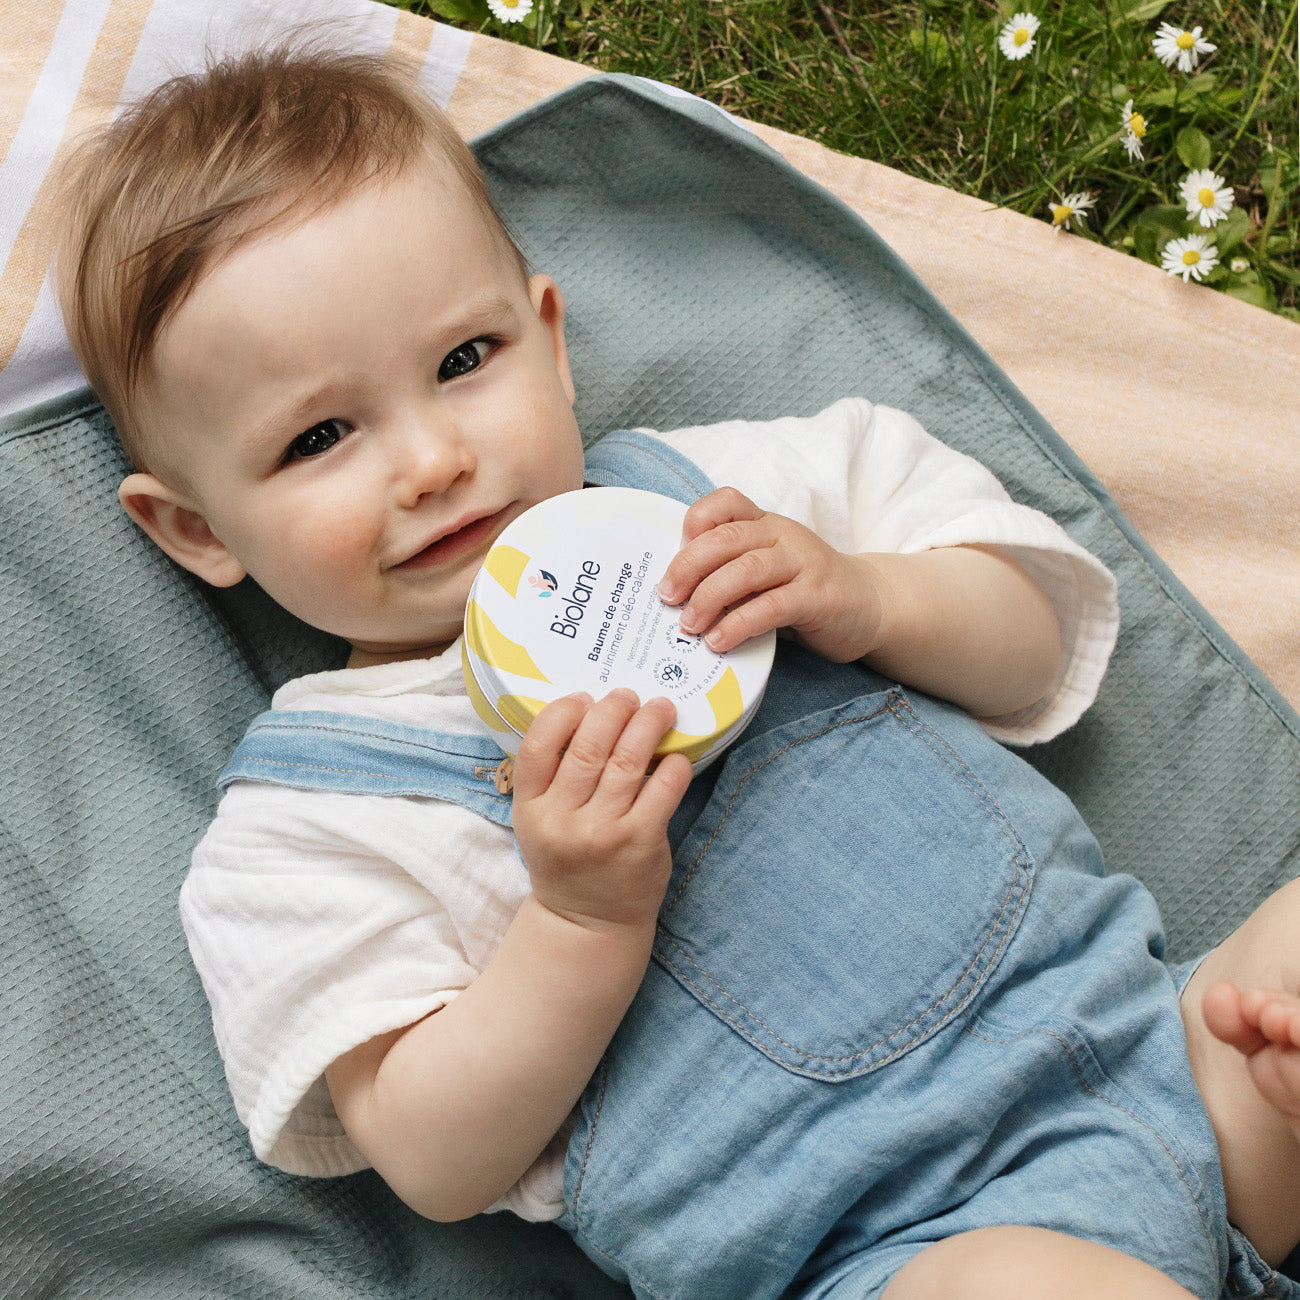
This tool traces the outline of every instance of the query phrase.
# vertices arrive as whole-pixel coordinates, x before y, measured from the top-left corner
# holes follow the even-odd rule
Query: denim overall
[[[1034,1224],[1096,1240],[1149,1261],[1207,1300],[1219,1295],[1230,1259],[1217,1147],[1193,1079],[1155,903],[1132,877],[1103,877],[1100,850],[1067,797],[958,710],[852,665],[834,665],[783,641],[764,701],[744,737],[693,782],[669,829],[675,862],[645,980],[581,1099],[566,1162],[563,1225],[600,1266],[642,1295],[688,1300],[877,1296],[902,1264],[930,1243],[973,1227]],[[487,737],[436,734],[347,714],[278,711],[257,718],[221,779],[448,798],[508,826],[510,802],[490,781],[501,753]],[[644,434],[615,433],[588,453],[588,482],[643,487],[692,501],[711,487],[691,462]]]

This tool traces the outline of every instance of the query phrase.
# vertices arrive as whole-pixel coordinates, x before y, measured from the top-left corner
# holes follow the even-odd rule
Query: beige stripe
[[[53,252],[57,219],[54,177],[78,134],[108,117],[116,103],[154,0],[116,0],[110,9],[89,60],[65,132],[47,174],[33,202],[0,277],[0,370],[9,363],[28,323]]]
[[[404,11],[399,11],[394,33],[384,62],[416,75],[426,59],[436,25],[432,20]]]
[[[6,157],[52,46],[54,36],[65,6],[52,0],[5,0],[5,36],[0,51],[0,162]]]
[[[463,71],[446,110],[450,119],[462,136],[471,139],[502,120],[576,81],[594,74],[593,70],[542,52],[494,37],[475,34]]]

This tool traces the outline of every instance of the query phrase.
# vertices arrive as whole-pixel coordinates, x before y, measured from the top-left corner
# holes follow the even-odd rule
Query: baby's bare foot
[[[1300,1138],[1300,996],[1273,989],[1241,989],[1227,980],[1219,980],[1207,988],[1202,999],[1202,1014],[1211,1033],[1244,1055],[1252,1080],[1262,1097],[1287,1120]]]

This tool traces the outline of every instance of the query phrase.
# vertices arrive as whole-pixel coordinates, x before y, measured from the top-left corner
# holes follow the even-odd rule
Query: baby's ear
[[[212,531],[205,517],[187,502],[184,497],[152,474],[134,473],[127,477],[119,487],[119,498],[125,511],[162,550],[179,564],[213,586],[226,587],[236,585],[245,575],[247,571]]]
[[[575,399],[575,392],[567,355],[567,346],[564,332],[565,302],[560,288],[551,277],[544,275],[535,275],[529,279],[529,295],[531,303],[549,334],[557,368],[561,381],[571,404]]]

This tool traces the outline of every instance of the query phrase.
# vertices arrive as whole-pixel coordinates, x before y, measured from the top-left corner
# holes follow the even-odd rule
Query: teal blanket
[[[201,589],[150,547],[121,514],[113,492],[124,468],[103,411],[83,392],[0,424],[4,707],[0,978],[5,1044],[0,1067],[0,1295],[17,1296],[391,1300],[622,1295],[555,1231],[497,1215],[446,1228],[417,1219],[368,1174],[324,1182],[289,1178],[254,1162],[228,1097],[204,1002],[179,929],[174,898],[216,798],[214,779],[249,720],[287,676],[341,663],[341,646],[290,621],[248,584],[224,593]],[[1075,797],[1101,840],[1110,869],[1136,873],[1155,891],[1167,918],[1172,956],[1189,956],[1217,940],[1300,867],[1300,720],[1130,528],[1100,485],[925,288],[859,219],[718,111],[624,78],[587,80],[492,131],[476,144],[494,189],[533,262],[557,277],[569,300],[571,353],[585,431],[811,413],[852,392],[914,411],[933,433],[988,463],[1017,497],[1051,513],[1119,575],[1124,626],[1099,703],[1075,730],[1028,756]]]

